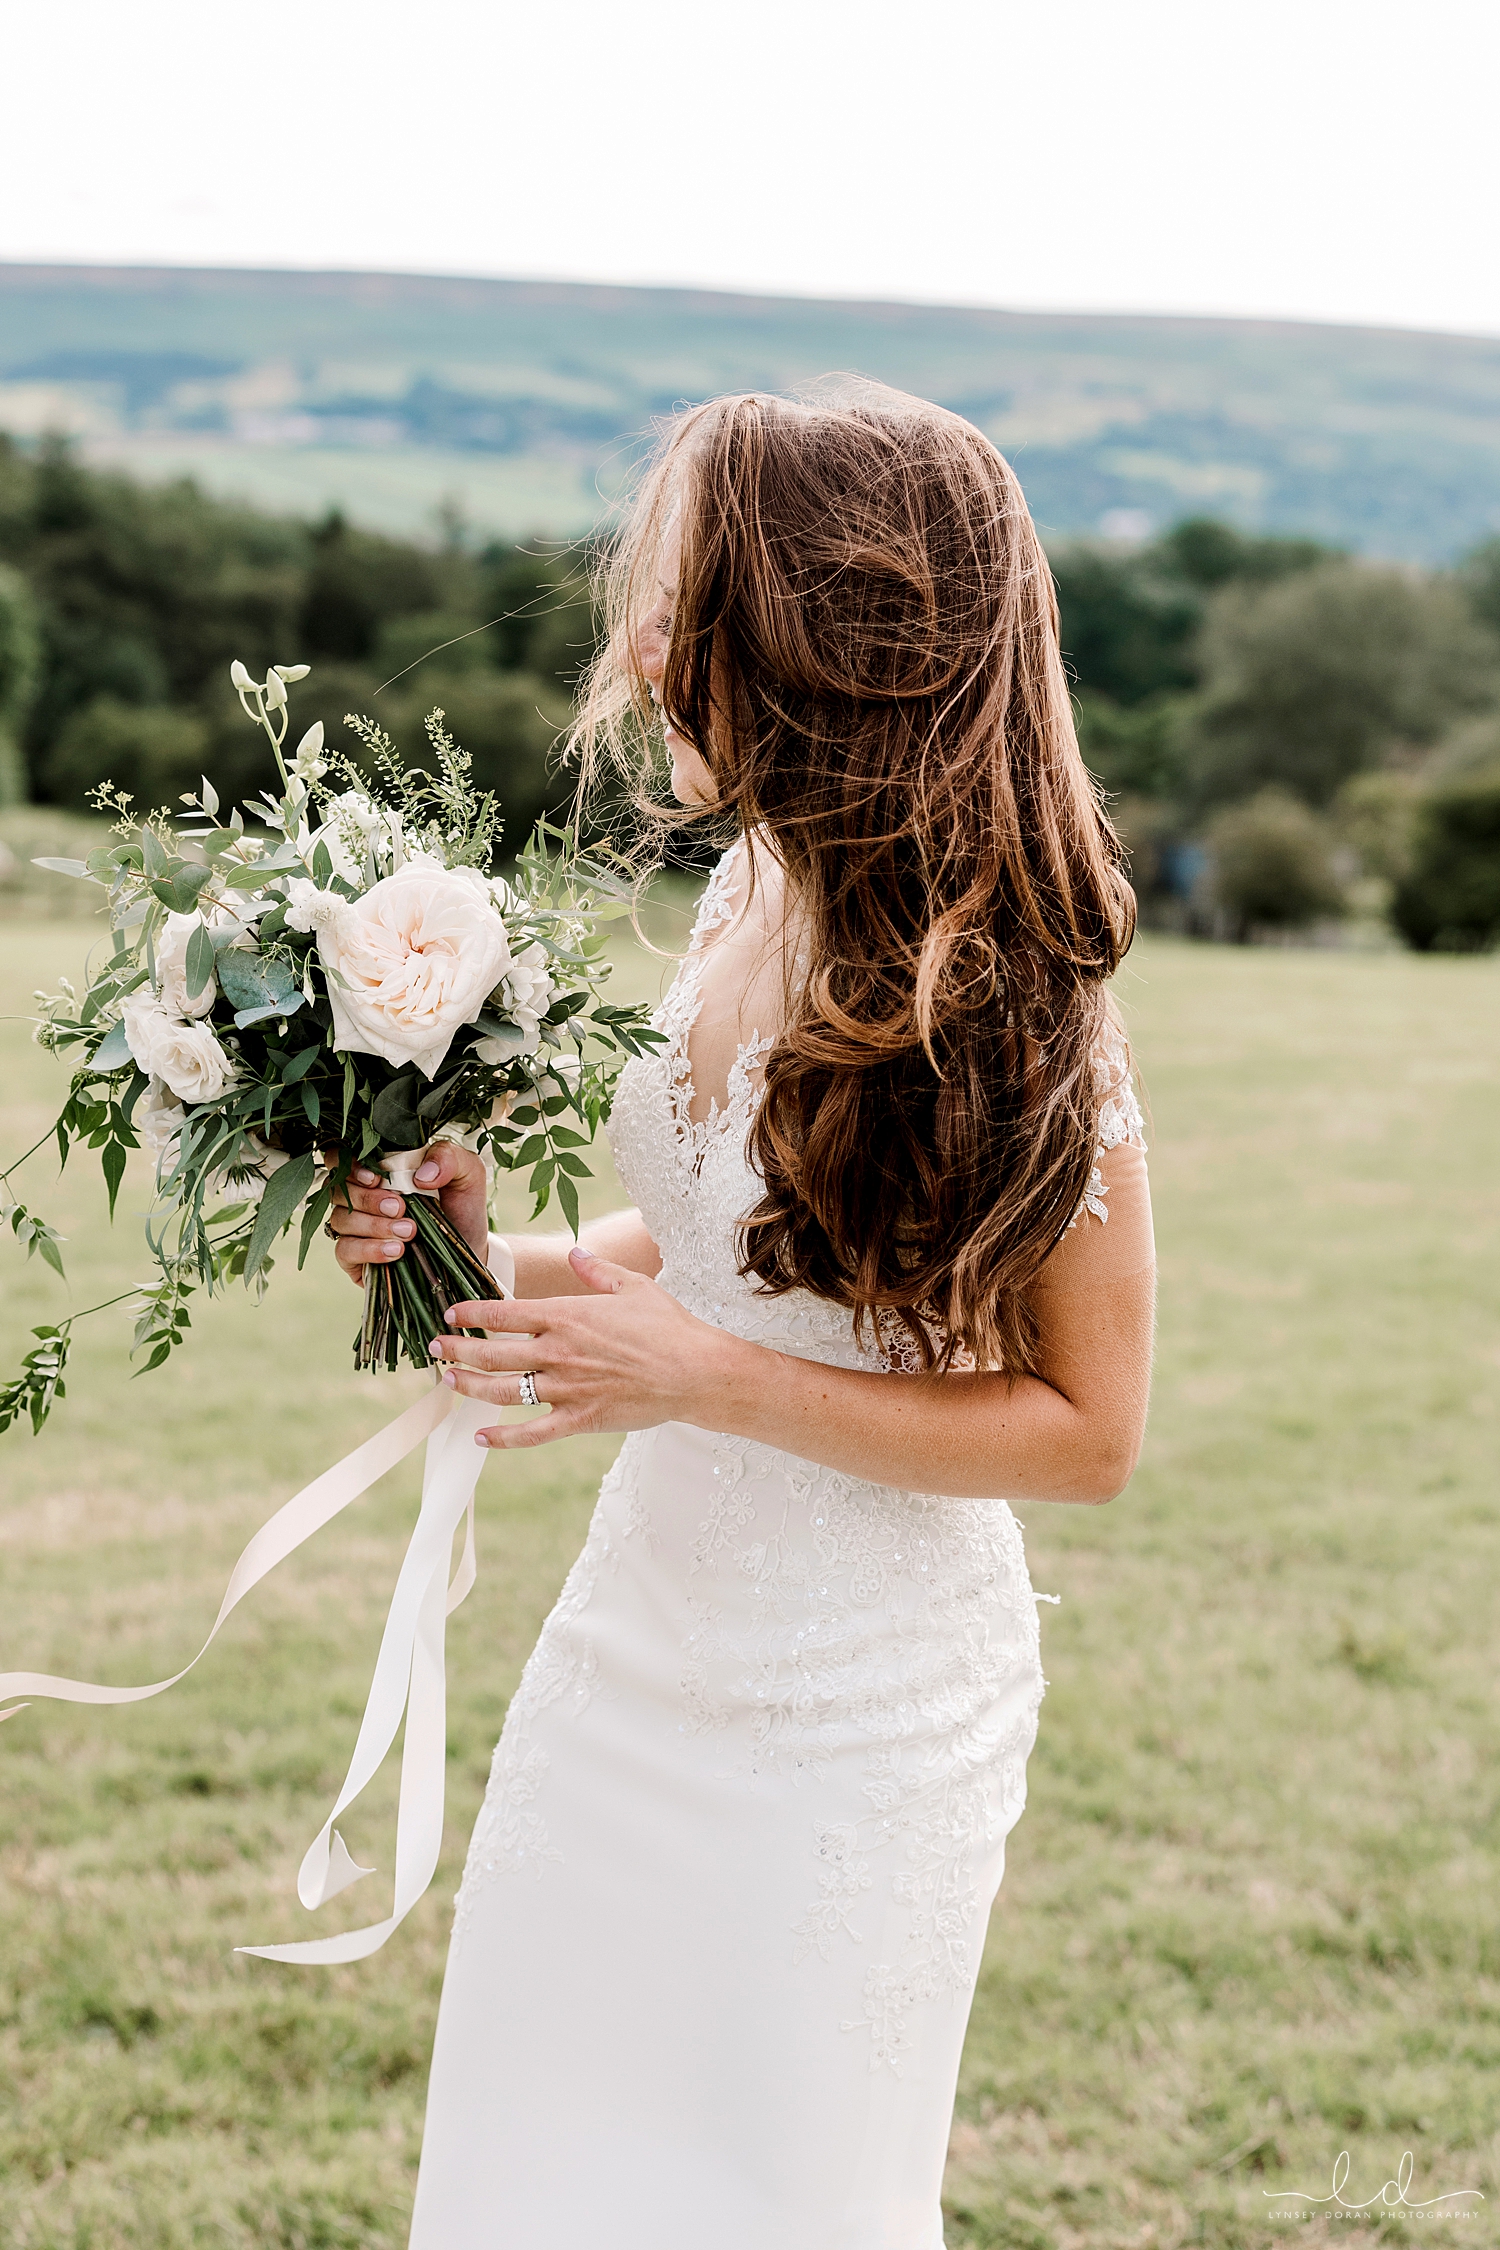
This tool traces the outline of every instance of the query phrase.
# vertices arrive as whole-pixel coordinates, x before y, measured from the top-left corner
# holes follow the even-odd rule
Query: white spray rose
[[[164,1006],[178,1018],[197,1018],[209,1013],[217,997],[218,987],[212,975],[203,989],[190,999],[187,989],[186,958],[188,943],[194,931],[203,926],[199,914],[171,912],[156,943],[155,954],[161,996]]]
[[[145,1095],[132,1114],[132,1124],[141,1144],[155,1159],[159,1171],[186,1121],[186,1112],[170,1094],[160,1077],[151,1076]]]
[[[320,841],[327,846],[334,872],[352,885],[361,885],[364,879],[363,852],[370,849],[378,856],[391,850],[391,831],[386,817],[363,792],[350,790],[333,797],[327,805],[325,822],[308,838],[308,856]]]
[[[483,1011],[486,999],[511,965],[507,937],[483,879],[470,869],[446,870],[433,862],[413,862],[377,884],[318,929],[318,954],[330,974],[328,995],[334,1018],[334,1048],[377,1055],[398,1066],[411,1061],[432,1078],[456,1031]]]
[[[551,1006],[555,988],[549,969],[546,949],[535,941],[514,959],[502,982],[504,1012],[520,1025],[527,1037],[527,1053],[534,1052],[539,1044],[541,1018]]]
[[[207,1182],[206,1195],[213,1200],[225,1199],[234,1204],[252,1204],[260,1202],[272,1174],[291,1160],[287,1152],[272,1148],[253,1133],[249,1136],[253,1154],[237,1167],[221,1169]]]
[[[307,934],[323,929],[337,920],[347,903],[339,893],[324,890],[311,880],[304,878],[293,878],[287,885],[288,908],[286,918],[287,926],[296,932]]]
[[[198,1103],[215,1100],[230,1086],[236,1072],[233,1061],[205,1023],[179,1020],[149,990],[142,988],[126,998],[123,1014],[127,1044],[140,1069],[160,1079],[180,1101]]]

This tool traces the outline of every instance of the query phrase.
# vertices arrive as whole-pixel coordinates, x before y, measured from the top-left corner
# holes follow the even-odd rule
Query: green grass
[[[1106,1511],[1022,1507],[1036,1586],[1065,1598],[1043,1614],[1049,1696],[970,2032],[948,2188],[953,2250],[1102,2250],[1404,2239],[1448,2247],[1496,2240],[1500,1999],[1493,1634],[1500,1404],[1500,963],[1190,947],[1150,940],[1133,955],[1124,990],[1150,1095],[1163,1296],[1158,1390],[1146,1460],[1130,1494]],[[343,1772],[416,1487],[398,1475],[251,1597],[199,1671],[162,1701],[120,1713],[37,1706],[0,1731],[0,2242],[9,2250],[397,2250],[405,2231],[451,1894],[508,1691],[582,1533],[608,1443],[507,1458],[482,1485],[481,1584],[451,1625],[450,1838],[435,1888],[382,1955],[349,1969],[298,1973],[230,1950],[305,1934],[294,1869]],[[356,1295],[320,1260],[256,1307],[239,1297],[203,1310],[193,1349],[163,1375],[129,1381],[118,1314],[81,1339],[71,1397],[44,1436],[3,1439],[3,1662],[129,1681],[174,1671],[206,1627],[238,1545],[272,1505],[373,1427],[419,1381],[349,1373]],[[42,1158],[20,1178],[64,1228],[77,1303],[142,1272],[129,1183],[111,1235],[97,1178],[76,1158],[59,1186]],[[1474,2185],[1489,2199],[1459,2219],[1276,2219],[1265,2190],[1327,2191],[1338,2151],[1350,2150],[1349,2200],[1372,2197],[1413,2151],[1412,2199]],[[77,924],[10,922],[0,933],[6,1009],[79,963],[86,935]],[[4,1024],[4,1148],[42,1132],[61,1095],[60,1068]],[[3,1243],[5,1364],[63,1291]],[[389,1874],[392,1776],[355,1811],[348,1840]]]

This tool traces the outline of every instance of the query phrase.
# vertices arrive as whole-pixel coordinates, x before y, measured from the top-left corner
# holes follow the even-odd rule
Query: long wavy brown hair
[[[748,1143],[764,1192],[741,1224],[740,1269],[772,1294],[802,1288],[851,1310],[857,1334],[905,1326],[924,1365],[1031,1369],[1037,1344],[1028,1291],[1080,1205],[1096,1154],[1099,1099],[1094,1072],[1109,978],[1133,935],[1134,903],[1118,844],[1080,757],[1061,657],[1054,581],[1014,472],[982,433],[953,413],[874,384],[843,384],[794,399],[758,394],[724,397],[684,414],[666,432],[601,573],[608,632],[587,687],[578,734],[587,776],[613,757],[658,823],[671,820],[652,784],[661,762],[638,644],[669,542],[679,553],[662,703],[709,767],[718,797],[710,812],[753,834],[782,863],[799,967]]]

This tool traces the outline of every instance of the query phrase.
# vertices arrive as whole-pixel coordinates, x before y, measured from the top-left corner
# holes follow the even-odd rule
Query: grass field
[[[1064,1599],[1042,1612],[1049,1695],[971,2028],[948,2186],[953,2250],[1245,2249],[1271,2243],[1475,2245],[1500,2239],[1500,1840],[1494,1638],[1500,1447],[1500,963],[1191,947],[1143,941],[1122,984],[1150,1097],[1162,1284],[1159,1380],[1147,1457],[1130,1493],[1106,1511],[1022,1507],[1036,1586]],[[251,1597],[200,1670],[162,1701],[119,1713],[36,1706],[0,1731],[0,2245],[16,2250],[389,2250],[403,2245],[451,1895],[507,1694],[581,1536],[609,1444],[591,1443],[493,1463],[481,1488],[481,1584],[451,1626],[450,1839],[436,1886],[384,1953],[351,1969],[298,1972],[230,1951],[307,1933],[292,1879],[344,1768],[416,1487],[399,1475]],[[356,1296],[322,1258],[256,1308],[242,1298],[203,1310],[195,1348],[164,1375],[127,1380],[119,1314],[80,1342],[71,1398],[44,1435],[0,1439],[1,1662],[126,1681],[164,1676],[197,1645],[241,1541],[275,1503],[373,1427],[420,1379],[380,1385],[347,1370]],[[67,1230],[74,1302],[88,1303],[141,1273],[130,1183],[110,1235],[99,1182],[78,1158],[58,1186],[44,1157],[17,1179]],[[6,1022],[0,1146],[16,1152],[48,1124],[62,1074]],[[0,926],[4,1012],[82,955],[80,924],[19,920]],[[5,1364],[64,1292],[0,1243]],[[389,1869],[393,1788],[383,1780],[346,1825],[354,1851]],[[1407,2149],[1410,2202],[1475,2187],[1487,2200],[1381,2210]],[[1277,2190],[1327,2197],[1343,2149],[1351,2212],[1268,2201]]]

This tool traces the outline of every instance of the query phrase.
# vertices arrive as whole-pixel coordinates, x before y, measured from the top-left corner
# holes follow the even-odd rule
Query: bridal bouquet
[[[426,723],[433,770],[404,767],[386,733],[370,719],[349,717],[364,761],[326,746],[321,721],[286,755],[290,689],[309,667],[277,665],[258,683],[240,662],[230,672],[245,713],[266,732],[280,787],[226,816],[207,779],[179,812],[133,813],[129,797],[107,784],[94,795],[119,824],[87,861],[40,860],[107,892],[112,944],[81,995],[69,984],[40,999],[39,1042],[76,1063],[70,1093],[53,1129],[63,1162],[75,1142],[99,1150],[113,1212],[129,1149],[144,1145],[156,1159],[156,1198],[145,1229],[160,1277],[139,1291],[134,1347],[156,1368],[186,1337],[191,1293],[239,1279],[264,1290],[275,1245],[301,1213],[298,1265],[354,1164],[382,1163],[406,1196],[416,1234],[402,1260],[368,1269],[357,1366],[430,1365],[427,1347],[451,1304],[497,1293],[491,1273],[412,1178],[417,1152],[434,1138],[457,1139],[529,1174],[537,1216],[553,1193],[576,1232],[583,1149],[607,1114],[622,1061],[658,1040],[643,1009],[605,1004],[602,921],[628,907],[626,887],[544,822],[506,879],[487,873],[501,825],[497,799],[474,788],[469,761],[434,710]],[[39,1430],[63,1383],[74,1316],[42,1328],[18,1378],[0,1390],[0,1429],[25,1413]],[[0,1203],[15,1235],[62,1273],[61,1237],[24,1204]]]

